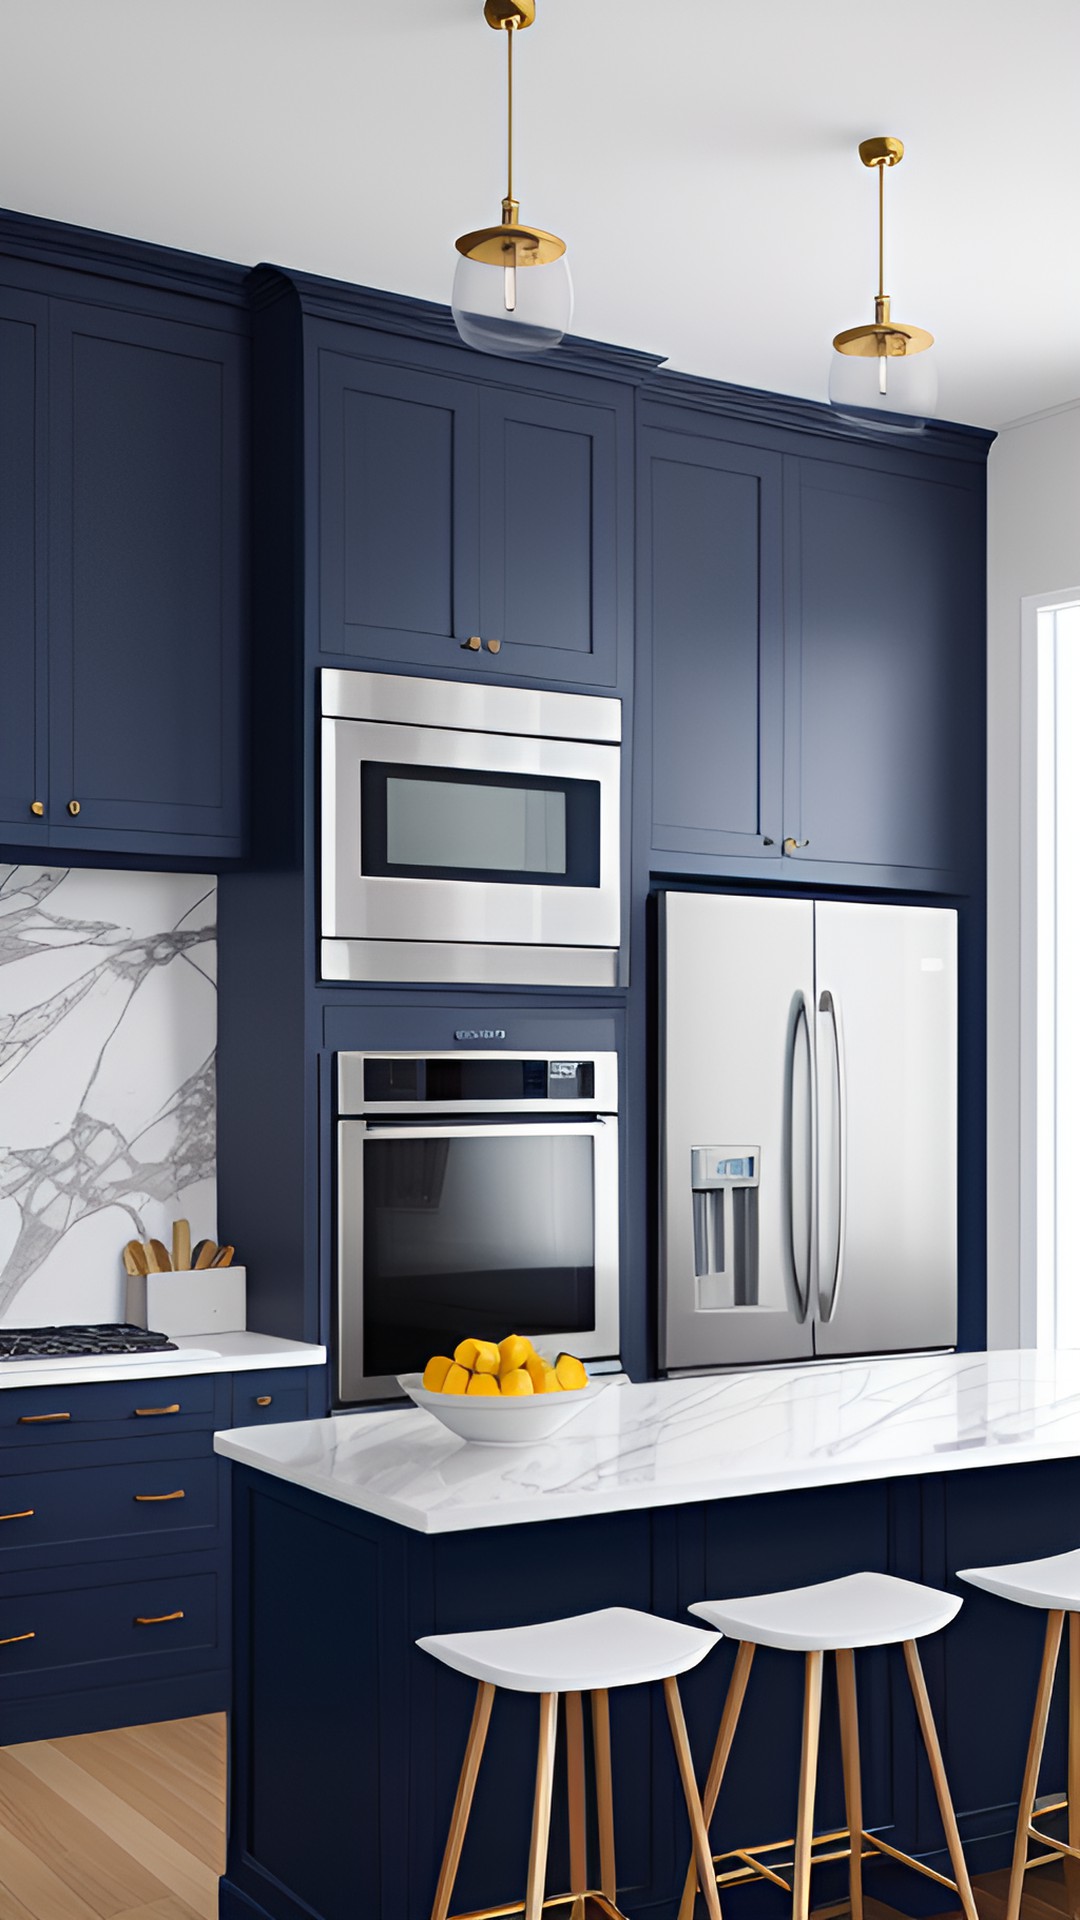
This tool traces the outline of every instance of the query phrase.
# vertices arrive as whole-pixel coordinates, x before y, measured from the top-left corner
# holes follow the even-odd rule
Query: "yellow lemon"
[[[469,1338],[462,1341],[455,1349],[454,1358],[457,1363],[466,1367],[471,1371],[483,1374],[498,1374],[500,1362],[499,1347],[494,1343],[486,1340]]]
[[[502,1394],[507,1397],[531,1396],[534,1391],[533,1381],[523,1368],[512,1370],[501,1377],[500,1385]]]
[[[514,1334],[508,1336],[499,1343],[500,1363],[500,1376],[504,1376],[510,1372],[522,1369],[526,1366],[528,1358],[533,1352],[532,1343],[525,1337]]]
[[[477,1372],[473,1374],[466,1390],[469,1397],[498,1397],[500,1393],[499,1381],[490,1373]]]
[[[588,1384],[588,1377],[585,1367],[579,1359],[569,1354],[561,1353],[556,1359],[555,1370],[563,1390],[580,1390]]]
[[[467,1393],[472,1376],[470,1370],[459,1363],[453,1363],[443,1381],[441,1392],[449,1394],[462,1394]]]
[[[422,1385],[427,1391],[438,1392],[443,1390],[446,1377],[454,1365],[453,1361],[445,1355],[436,1355],[429,1360],[423,1374]]]

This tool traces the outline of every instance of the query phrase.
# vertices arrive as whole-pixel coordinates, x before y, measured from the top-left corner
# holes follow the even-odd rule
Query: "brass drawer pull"
[[[37,818],[43,818],[45,811],[45,807],[43,802],[39,800],[35,800],[31,802],[30,808],[31,814]]]
[[[34,1639],[36,1636],[36,1631],[31,1631],[24,1633],[10,1636],[0,1639],[0,1646],[7,1645]]]
[[[44,1414],[19,1416],[19,1424],[32,1424],[70,1421],[71,1415],[68,1411]]]
[[[134,1494],[134,1501],[141,1503],[166,1502],[186,1498],[185,1490],[181,1489],[166,1493],[154,1494]]]
[[[81,803],[75,799],[71,799],[67,804],[67,810],[71,816],[76,817],[81,813]]]
[[[0,1514],[0,1521],[11,1520],[28,1517],[33,1517],[35,1511],[33,1508],[5,1514]]]
[[[138,1626],[146,1626],[167,1623],[184,1619],[184,1610],[179,1610],[160,1616],[136,1616],[133,1623]]]
[[[256,1405],[260,1407],[266,1407],[272,1404],[272,1396],[268,1394],[262,1395],[256,1397]]]
[[[181,1411],[180,1403],[174,1403],[168,1406],[140,1408],[134,1409],[136,1417],[148,1417],[177,1414]]]

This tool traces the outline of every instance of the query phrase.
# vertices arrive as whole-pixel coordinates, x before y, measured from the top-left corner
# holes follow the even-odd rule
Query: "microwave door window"
[[[445,781],[389,776],[386,782],[386,859],[391,866],[457,869],[466,864],[477,869],[565,875],[567,860],[566,827],[566,794],[557,790],[539,790],[522,787],[498,791],[464,780]]]
[[[437,767],[410,768],[402,763],[364,760],[361,770],[361,867],[364,877],[484,881],[512,885],[598,887],[600,878],[600,784],[596,781]]]
[[[447,1353],[466,1335],[499,1339],[516,1330],[539,1342],[590,1329],[595,1323],[594,1180],[591,1134],[508,1134],[461,1137],[418,1135],[367,1140],[364,1149],[364,1355],[369,1376],[420,1370],[434,1352]]]

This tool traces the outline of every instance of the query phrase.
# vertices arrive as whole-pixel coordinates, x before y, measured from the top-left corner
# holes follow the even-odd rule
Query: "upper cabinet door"
[[[50,627],[51,845],[229,855],[241,851],[242,737],[240,702],[245,611],[246,539],[243,498],[246,439],[245,342],[230,334],[148,315],[53,301],[51,318]]]
[[[983,590],[981,497],[960,477],[915,477],[832,461],[792,459],[788,479],[786,515],[789,658],[784,832],[807,845],[794,853],[794,863],[825,861],[909,870],[912,884],[927,884],[964,866],[982,803]]]
[[[48,304],[42,297],[0,288],[0,688],[0,836],[25,848],[45,843],[48,832],[47,694],[45,562],[45,444],[47,361],[46,333]]]
[[[481,472],[480,533],[481,576],[480,631],[485,654],[495,641],[501,669],[511,674],[608,686],[616,685],[620,607],[617,415],[613,407],[486,386],[480,390]]]
[[[781,456],[708,437],[647,427],[642,430],[639,475],[639,632],[651,670],[652,721],[651,842],[658,866],[671,866],[669,854],[779,858],[781,834],[783,643],[781,612]]]
[[[470,382],[323,349],[318,354],[320,651],[416,664],[460,667],[463,643],[479,632],[477,393]]]

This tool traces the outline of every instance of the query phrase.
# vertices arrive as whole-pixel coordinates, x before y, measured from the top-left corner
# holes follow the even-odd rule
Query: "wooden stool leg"
[[[614,1837],[613,1797],[609,1703],[607,1690],[595,1690],[591,1696],[601,1874],[600,1890],[612,1904],[616,1904],[616,1867]]]
[[[540,1920],[544,1901],[555,1753],[558,1698],[558,1693],[547,1693],[540,1696],[540,1719],[535,1793],[524,1920]]]
[[[480,1682],[478,1689],[441,1869],[432,1910],[432,1920],[446,1920],[459,1864],[493,1703],[495,1688],[493,1684]]]
[[[863,1821],[860,1756],[855,1667],[853,1651],[837,1650],[835,1655],[839,1698],[841,1743],[846,1815],[850,1839],[849,1887],[852,1920],[863,1920],[862,1883],[862,1831]]]
[[[795,1846],[793,1897],[793,1920],[808,1920],[810,1897],[810,1869],[819,1738],[823,1664],[824,1653],[817,1649],[806,1654],[804,1711]]]
[[[703,1818],[707,1833],[714,1814],[744,1699],[755,1650],[754,1643],[744,1642],[739,1644],[702,1800]],[[692,1853],[688,1869],[677,1920],[692,1920],[698,1883],[696,1863]]]
[[[667,1711],[689,1819],[698,1879],[705,1901],[710,1920],[722,1920],[718,1891],[712,1865],[711,1851],[694,1773],[692,1755],[686,1730],[677,1681],[673,1676],[663,1681]]]
[[[567,1772],[570,1872],[570,1892],[576,1895],[570,1920],[584,1920],[585,1912],[584,1897],[588,1884],[585,1786],[584,1732],[581,1694],[576,1692],[565,1695],[567,1750]]]
[[[916,1643],[909,1639],[902,1644],[908,1675],[944,1830],[953,1871],[966,1920],[979,1920],[951,1798],[939,1743]]]
[[[1063,1611],[1050,1611],[1048,1615],[1043,1655],[1019,1805],[1013,1861],[1007,1899],[1006,1920],[1019,1920],[1028,1848],[1028,1830],[1033,1816],[1046,1731],[1063,1630],[1064,1615]]]
[[[1069,1689],[1067,1791],[1068,1800],[1067,1839],[1071,1846],[1080,1848],[1080,1615],[1072,1611],[1069,1615]],[[1080,1862],[1065,1855],[1064,1860],[1064,1873],[1066,1890],[1073,1920],[1080,1920]]]

